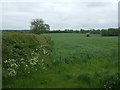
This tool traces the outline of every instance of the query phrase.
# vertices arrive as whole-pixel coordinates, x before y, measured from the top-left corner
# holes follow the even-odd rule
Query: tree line
[[[69,31],[69,29],[61,30],[50,30],[50,27],[47,23],[46,25],[42,19],[34,19],[31,23],[31,28],[32,32],[37,34],[46,33],[81,33],[86,34],[84,33],[97,34],[101,34],[103,36],[118,36],[118,29],[116,28],[110,28],[106,30],[102,29],[102,30],[97,29],[97,30],[94,29],[90,30],[86,30],[82,29],[78,30],[74,30],[70,29]]]
[[[14,32],[29,33],[41,34],[46,33],[76,33],[87,34],[85,33],[94,34],[101,34],[103,36],[118,36],[118,32],[119,34],[118,30],[119,31],[118,28],[113,28],[103,29],[99,30],[101,29],[94,30],[96,29],[84,30],[86,29],[75,30],[71,29],[59,30],[61,29],[57,30],[50,30],[50,25],[45,23],[43,19],[33,19],[31,22],[30,30],[3,30],[3,34],[5,32]]]
[[[118,36],[119,30],[116,28],[109,28],[109,29],[95,30],[96,29],[92,30],[83,30],[85,29],[75,30],[72,29],[68,30],[70,29],[60,30],[51,30],[47,31],[47,30],[41,32],[44,33],[79,33],[84,34],[88,33],[93,34],[101,34],[103,36]],[[4,30],[1,32],[5,33],[10,32],[14,32],[27,33],[33,33],[33,31],[29,30]],[[41,33],[40,31],[39,33]]]
[[[110,28],[106,30],[101,30],[101,35],[104,36],[118,36],[119,34],[119,30],[116,28]]]
[[[78,30],[70,29],[66,29],[64,30],[53,30],[45,32],[47,33],[80,33],[84,34],[88,33],[93,34],[100,34],[101,32],[101,30],[94,30],[96,29],[88,30],[82,29]]]

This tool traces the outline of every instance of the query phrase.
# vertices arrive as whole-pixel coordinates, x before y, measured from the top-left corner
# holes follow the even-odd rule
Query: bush
[[[108,30],[102,30],[101,32],[102,36],[118,36],[118,29],[109,28]]]
[[[3,62],[2,60],[3,66],[3,81],[6,80],[11,77],[20,76],[25,76],[25,75],[29,76],[31,72],[32,73],[36,71],[42,71],[46,70],[47,66],[49,65],[49,61],[47,59],[50,55],[52,51],[51,46],[52,48],[52,42],[50,37],[46,36],[37,35],[33,34],[29,34],[15,33],[6,33],[8,34],[3,34],[3,39],[2,37],[3,45],[2,50],[3,58]]]

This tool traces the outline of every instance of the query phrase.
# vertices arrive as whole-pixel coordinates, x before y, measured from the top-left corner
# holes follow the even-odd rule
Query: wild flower
[[[19,66],[15,63],[14,63],[10,65],[11,67],[16,68]]]
[[[28,65],[25,65],[25,67],[28,67]]]
[[[41,62],[44,62],[44,59],[42,59]]]
[[[16,75],[16,71],[13,69],[9,69],[9,74],[8,72],[9,76],[11,76],[12,77]]]
[[[36,65],[38,61],[38,59],[37,61],[38,57],[34,57],[34,58],[29,60],[29,63],[32,65]]]
[[[9,60],[14,62],[16,60],[12,59],[9,59]]]
[[[47,52],[44,48],[43,50],[43,53],[44,55],[48,53]]]
[[[9,61],[6,60],[2,62],[6,63]]]

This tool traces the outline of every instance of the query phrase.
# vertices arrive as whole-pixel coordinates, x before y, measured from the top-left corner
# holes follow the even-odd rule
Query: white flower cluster
[[[17,73],[21,70],[22,71],[23,70],[27,71],[28,74],[32,72],[29,70],[33,70],[37,71],[38,69],[38,67],[43,70],[46,70],[45,64],[45,60],[44,59],[40,57],[41,52],[39,52],[39,50],[40,49],[35,49],[37,52],[38,50],[37,54],[34,50],[31,55],[32,58],[30,58],[27,60],[23,58],[17,60],[13,59],[10,59],[3,61],[4,67],[3,67],[5,71],[7,68],[8,73],[6,74],[12,77],[17,75]],[[44,55],[48,55],[49,53],[44,49],[42,49],[42,54]]]
[[[29,61],[30,65],[34,66],[34,65],[38,64],[38,57],[34,57],[34,58],[29,60],[28,63]]]
[[[5,66],[9,68],[7,68],[8,74],[10,76],[14,76],[18,73],[16,72],[19,66],[16,62],[17,61],[13,59],[9,59],[2,62],[7,65]]]
[[[15,69],[8,68],[9,73],[7,74],[10,76],[15,76],[17,74],[15,70]]]

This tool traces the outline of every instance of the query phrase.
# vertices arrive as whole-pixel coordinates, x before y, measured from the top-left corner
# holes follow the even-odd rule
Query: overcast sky
[[[87,29],[94,29],[111,28],[118,27],[118,1],[120,0],[83,0],[45,0],[39,0],[39,2],[37,1],[15,2],[2,2],[2,7],[0,5],[0,8],[2,8],[2,14],[1,13],[0,15],[2,15],[2,24],[3,29],[29,29],[31,20],[37,18],[41,18],[47,23],[50,25],[51,29],[82,29],[80,28]]]

